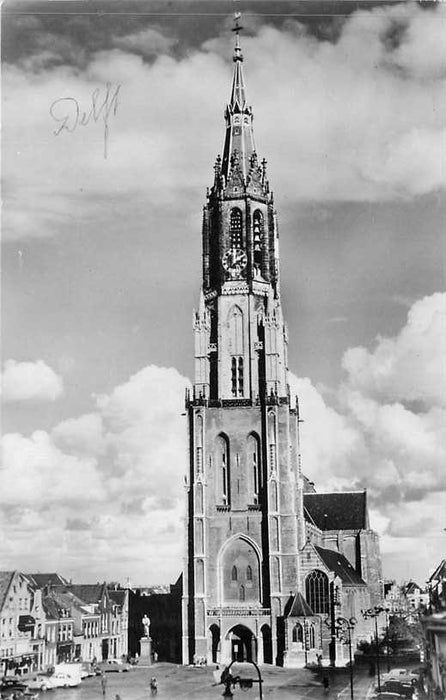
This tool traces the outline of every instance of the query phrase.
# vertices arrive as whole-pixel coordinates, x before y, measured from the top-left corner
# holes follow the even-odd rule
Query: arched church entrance
[[[272,637],[271,630],[270,626],[265,624],[261,629],[263,649],[263,663],[269,664],[273,664],[272,645]]]
[[[237,625],[229,631],[228,635],[231,645],[231,661],[243,662],[246,661],[251,662],[257,660],[257,648],[256,639],[252,631],[243,625]]]
[[[218,663],[218,659],[217,656],[220,649],[220,629],[218,625],[212,624],[209,630],[211,637],[211,653],[212,663]]]

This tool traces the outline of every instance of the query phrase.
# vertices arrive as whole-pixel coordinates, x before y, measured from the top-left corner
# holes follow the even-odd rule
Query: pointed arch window
[[[196,416],[196,467],[197,473],[203,472],[203,419],[201,415]]]
[[[240,602],[244,602],[246,597],[244,585],[241,585],[239,591],[239,598]]]
[[[271,412],[268,417],[268,440],[269,452],[270,470],[275,472],[276,466],[276,418],[275,413]]]
[[[260,466],[260,441],[257,435],[251,434],[248,439],[248,458],[247,463],[251,471],[252,489],[252,496],[254,505],[259,503],[261,477]]]
[[[248,565],[246,571],[246,577],[247,581],[252,581],[253,575],[252,569],[250,565]]]
[[[254,266],[256,274],[260,274],[261,271],[262,259],[263,231],[263,215],[261,211],[257,209],[253,215],[253,238],[254,260]]]
[[[241,310],[238,306],[234,306],[230,311],[229,316],[229,349],[231,356],[231,392],[233,397],[243,396],[244,392],[244,363],[243,359],[244,345],[244,333],[243,314]]]
[[[292,633],[292,641],[295,642],[303,643],[303,629],[301,624],[297,623],[293,628]]]
[[[233,581],[237,581],[238,577],[238,573],[237,568],[235,565],[232,567],[231,574],[231,580]]]
[[[308,645],[310,649],[316,648],[315,647],[315,630],[314,626],[310,624],[307,631],[308,635]]]
[[[306,592],[306,599],[314,613],[329,613],[329,586],[327,574],[319,570],[313,570],[307,577],[305,582]]]
[[[238,208],[232,208],[230,215],[230,242],[231,248],[242,248],[242,211]]]
[[[216,451],[217,463],[220,471],[219,478],[219,500],[224,505],[229,505],[229,446],[227,438],[223,435],[220,435],[217,439]]]

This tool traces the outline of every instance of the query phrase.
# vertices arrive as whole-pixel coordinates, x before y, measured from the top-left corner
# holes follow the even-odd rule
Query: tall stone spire
[[[253,119],[252,108],[247,104],[242,65],[243,56],[240,44],[240,32],[242,28],[239,22],[241,13],[235,13],[235,26],[233,30],[235,34],[235,44],[233,57],[234,65],[234,70],[230,101],[225,110],[226,131],[222,163],[221,174],[227,179],[232,170],[238,170],[245,183],[250,169],[252,156],[256,151],[252,125]]]

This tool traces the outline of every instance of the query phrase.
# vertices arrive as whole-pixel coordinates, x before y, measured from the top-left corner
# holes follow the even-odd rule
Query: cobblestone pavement
[[[149,686],[151,676],[156,676],[158,684],[157,700],[212,700],[223,697],[224,685],[214,685],[213,668],[193,668],[164,663],[159,663],[149,668],[138,667],[127,673],[108,673],[105,700],[116,700],[116,694],[122,700],[148,700],[152,697]],[[350,700],[349,674],[337,672],[333,674],[327,671],[330,681],[329,690],[325,690],[322,684],[322,675],[303,669],[294,670],[267,666],[262,666],[261,672],[264,682],[262,686],[264,700],[343,700]],[[40,694],[40,700],[104,700],[99,677],[85,679],[78,688],[56,690]],[[371,696],[368,691],[373,685],[364,673],[360,671],[356,673],[355,690],[355,700],[366,700]],[[244,692],[237,686],[232,690],[234,700],[258,700],[259,696],[258,684],[254,684],[252,688]]]

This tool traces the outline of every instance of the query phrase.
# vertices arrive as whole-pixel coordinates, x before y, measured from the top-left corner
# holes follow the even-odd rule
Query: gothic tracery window
[[[329,613],[329,587],[327,575],[318,569],[314,570],[307,576],[305,584],[306,588],[306,598],[307,602],[315,613]]]

